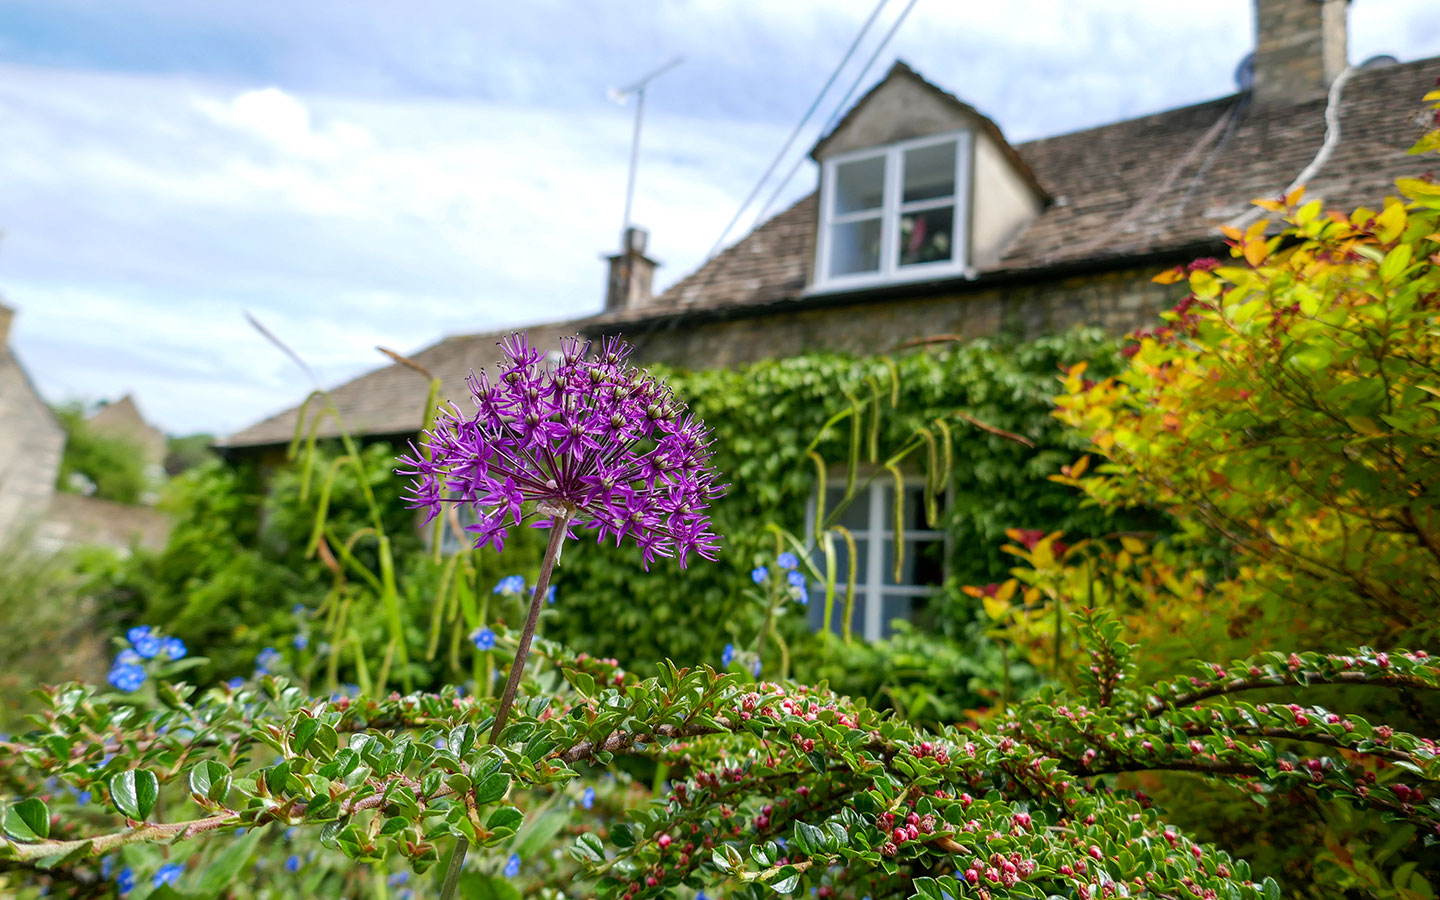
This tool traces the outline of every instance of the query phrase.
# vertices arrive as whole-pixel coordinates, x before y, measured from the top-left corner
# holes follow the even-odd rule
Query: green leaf
[[[486,826],[490,831],[497,831],[501,829],[516,829],[524,819],[524,814],[515,807],[505,806],[497,809],[492,813],[487,821]]]
[[[129,819],[144,820],[152,810],[158,798],[159,785],[156,776],[150,771],[143,769],[133,769],[113,775],[108,783],[112,801],[118,810]]]
[[[232,777],[230,770],[218,761],[206,760],[195,765],[191,770],[189,777],[189,784],[191,792],[214,803],[223,804],[231,787]]]
[[[506,880],[478,873],[463,873],[459,881],[459,893],[464,900],[520,900],[521,895],[518,889]]]
[[[504,797],[510,786],[510,777],[500,771],[483,779],[474,789],[475,803],[480,804],[494,803]]]
[[[800,873],[795,867],[787,865],[781,869],[773,880],[769,882],[769,886],[778,893],[787,894],[792,893],[800,883]]]
[[[195,893],[206,898],[215,897],[230,888],[238,875],[247,865],[265,830],[261,828],[250,828],[242,835],[232,841],[228,847],[202,870],[195,888]]]
[[[29,798],[9,807],[4,814],[3,823],[3,832],[14,840],[24,842],[31,842],[48,838],[50,825],[50,814],[45,803],[37,798]]]
[[[603,845],[598,836],[592,833],[587,833],[580,836],[572,847],[570,853],[573,858],[581,862],[600,862],[604,857]]]

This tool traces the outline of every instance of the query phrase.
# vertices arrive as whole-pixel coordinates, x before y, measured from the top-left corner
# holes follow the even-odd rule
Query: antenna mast
[[[676,56],[671,60],[625,87],[609,89],[608,96],[617,103],[623,104],[632,93],[637,99],[631,149],[623,220],[621,233],[623,246],[626,234],[631,226],[631,213],[636,177],[645,92],[649,82],[683,62],[683,56]]]

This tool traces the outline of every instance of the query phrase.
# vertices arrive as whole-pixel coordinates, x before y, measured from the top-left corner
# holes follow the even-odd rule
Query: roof
[[[413,368],[397,363],[375,369],[328,392],[348,432],[353,435],[394,436],[412,435],[419,431],[424,418],[430,378]],[[471,370],[481,368],[498,358],[494,346],[515,329],[508,329],[447,338],[407,358],[442,382],[442,396],[463,397],[464,380]],[[219,449],[288,444],[295,434],[301,408],[294,406],[216,442]],[[535,345],[553,345],[563,337],[577,333],[580,319],[525,327]],[[340,428],[333,416],[325,417],[317,433],[325,437],[339,436]],[[322,407],[312,403],[306,411],[306,429]]]
[[[1220,244],[1217,227],[1249,210],[1252,198],[1276,196],[1315,158],[1324,138],[1325,99],[1252,109],[1245,93],[1135,119],[1015,145],[1013,149],[1052,202],[1016,238],[999,260],[966,279],[914,284],[894,289],[913,293],[972,290],[1012,277],[1042,278],[1080,265],[1116,268]],[[643,307],[529,328],[533,341],[544,344],[576,331],[602,331],[697,314],[747,315],[805,303],[835,303],[837,298],[805,295],[819,216],[814,192],[767,221]],[[1378,203],[1397,178],[1424,170],[1424,162],[1405,153],[1429,121],[1419,98],[1440,79],[1440,56],[1396,65],[1355,71],[1344,87],[1340,109],[1341,138],[1332,155],[1307,186],[1307,192],[1341,208]],[[413,434],[422,420],[425,379],[417,373],[394,364],[369,373],[333,391],[333,396],[352,433]],[[469,370],[493,359],[492,345],[507,331],[449,338],[413,357],[449,385],[459,385]],[[219,446],[236,447],[289,442],[295,428],[294,409],[232,435]],[[913,77],[957,103],[962,102],[898,66],[889,77]]]
[[[976,272],[975,287],[1003,275],[1035,274],[1077,263],[1116,263],[1219,243],[1217,227],[1249,209],[1251,199],[1278,195],[1312,160],[1323,142],[1325,99],[1253,110],[1243,94],[1014,146],[1053,202],[1015,238],[1009,250],[995,263]],[[1308,185],[1307,193],[1341,207],[1377,203],[1397,178],[1423,169],[1423,162],[1406,152],[1423,130],[1416,117],[1423,108],[1420,98],[1440,78],[1440,56],[1403,64],[1355,71],[1343,89],[1340,113],[1341,139],[1333,154]],[[664,292],[644,309],[612,313],[596,318],[615,322],[703,309],[731,309],[804,300],[818,219],[816,195],[812,192]],[[933,283],[918,283],[915,291],[934,291]]]

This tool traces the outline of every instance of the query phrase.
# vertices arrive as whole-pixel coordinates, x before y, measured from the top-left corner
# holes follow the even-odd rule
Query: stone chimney
[[[1300,102],[1325,96],[1332,82],[1347,65],[1347,17],[1349,0],[1255,0],[1257,40],[1253,57],[1253,101],[1258,107]]]
[[[609,265],[605,307],[606,311],[638,308],[649,304],[653,298],[652,288],[654,272],[659,263],[645,255],[648,233],[643,229],[636,227],[628,227],[623,236],[623,248],[620,253],[607,257]]]
[[[8,344],[9,330],[15,314],[15,310],[0,302],[0,349],[5,348]]]

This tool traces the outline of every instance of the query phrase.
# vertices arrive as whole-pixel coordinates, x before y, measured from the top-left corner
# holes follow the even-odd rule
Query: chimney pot
[[[1257,106],[1296,103],[1323,97],[1334,80],[1347,65],[1347,14],[1350,0],[1255,0],[1256,18],[1256,44],[1253,56],[1253,100]]]
[[[658,263],[645,254],[649,234],[642,228],[628,227],[622,236],[622,251],[606,258],[609,264],[605,307],[606,311],[637,308],[649,304],[653,299],[653,276]]]

